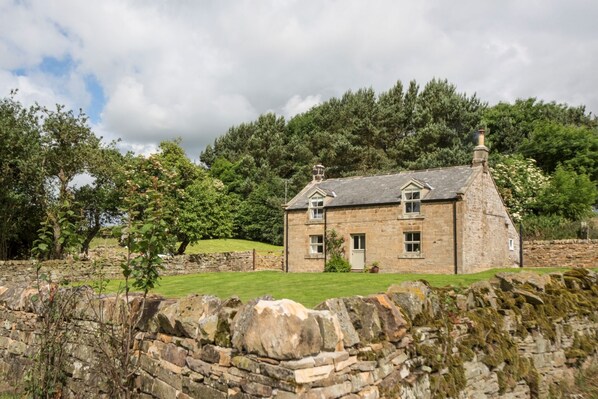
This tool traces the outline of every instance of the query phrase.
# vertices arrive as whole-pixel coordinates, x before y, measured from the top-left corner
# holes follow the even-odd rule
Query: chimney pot
[[[483,146],[485,145],[484,140],[485,142],[485,130],[484,128],[480,128],[479,130],[478,139],[478,146]]]
[[[312,168],[313,180],[315,182],[319,182],[323,180],[324,180],[325,174],[325,168],[322,164],[317,164]]]

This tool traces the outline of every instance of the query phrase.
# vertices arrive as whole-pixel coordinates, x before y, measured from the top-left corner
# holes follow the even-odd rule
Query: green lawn
[[[301,303],[308,307],[312,307],[329,298],[371,294],[385,291],[390,285],[399,283],[403,281],[424,279],[434,286],[466,286],[476,281],[488,279],[498,272],[503,271],[512,271],[516,272],[522,269],[495,269],[475,274],[461,275],[399,274],[337,273],[285,273],[272,271],[256,272],[246,272],[210,273],[163,277],[160,281],[160,285],[152,292],[168,297],[180,297],[192,294],[211,294],[224,299],[234,295],[239,296],[244,302],[250,299],[265,295],[271,295],[276,299],[288,298]],[[535,268],[533,269],[523,269],[541,273],[563,270],[558,268]],[[108,290],[116,291],[120,282],[112,281],[109,285]]]
[[[192,245],[189,245],[185,253],[187,254],[208,253],[247,251],[255,249],[261,251],[282,251],[283,247],[264,243],[238,239],[213,239],[209,240],[202,240]],[[124,252],[123,248],[118,246],[117,240],[113,238],[96,238],[91,242],[90,247],[93,249],[99,246],[119,248]]]

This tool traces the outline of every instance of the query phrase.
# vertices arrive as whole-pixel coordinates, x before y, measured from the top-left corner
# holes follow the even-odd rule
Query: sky
[[[384,0],[294,0],[95,0],[0,0],[0,96],[7,97],[12,89],[18,89],[17,99],[27,106],[36,103],[48,106],[61,103],[74,110],[82,109],[89,117],[94,132],[108,141],[121,138],[120,148],[146,154],[154,151],[158,142],[179,137],[190,159],[197,160],[202,149],[234,125],[255,120],[261,113],[274,112],[288,119],[346,91],[371,87],[379,93],[389,89],[399,80],[405,84],[414,79],[422,86],[432,78],[447,79],[461,91],[491,103],[533,97],[546,101],[586,106],[586,111],[598,114],[598,2],[592,0],[416,1]]]

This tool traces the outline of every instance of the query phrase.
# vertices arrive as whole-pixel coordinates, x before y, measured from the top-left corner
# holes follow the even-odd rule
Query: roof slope
[[[307,209],[309,196],[318,188],[331,197],[327,201],[326,207],[333,207],[395,203],[401,203],[401,188],[413,180],[421,184],[427,185],[431,190],[421,201],[445,200],[457,198],[457,193],[463,193],[466,189],[470,179],[478,169],[470,166],[458,166],[454,167],[411,171],[407,171],[396,174],[329,179],[316,183],[311,183],[288,203],[287,209]]]

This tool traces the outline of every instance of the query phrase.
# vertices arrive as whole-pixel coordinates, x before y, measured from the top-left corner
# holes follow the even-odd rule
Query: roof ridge
[[[377,177],[394,176],[404,174],[420,172],[427,172],[431,171],[451,169],[456,168],[471,167],[471,165],[456,165],[454,166],[442,167],[422,169],[410,170],[406,170],[398,172],[392,173],[385,173],[369,175],[362,175],[342,177],[332,178],[327,178],[318,183],[320,184],[329,181],[347,180],[354,179],[364,178]]]

